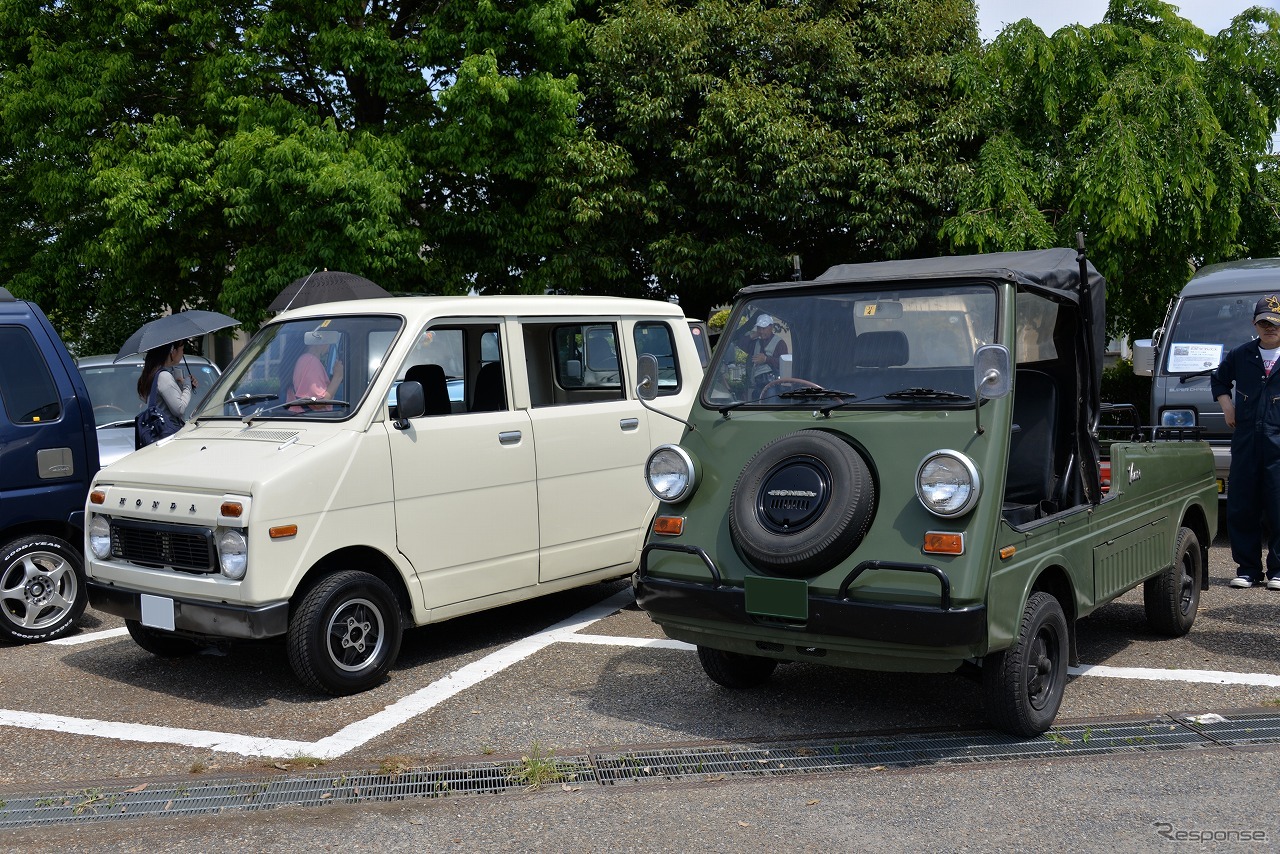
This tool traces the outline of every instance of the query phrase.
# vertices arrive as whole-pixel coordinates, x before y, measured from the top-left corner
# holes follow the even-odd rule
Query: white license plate
[[[141,623],[145,626],[174,632],[175,626],[175,616],[174,601],[170,598],[145,594],[141,594]]]

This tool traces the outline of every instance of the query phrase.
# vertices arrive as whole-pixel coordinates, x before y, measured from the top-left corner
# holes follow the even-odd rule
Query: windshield
[[[137,385],[142,369],[141,358],[132,362],[79,367],[93,405],[95,425],[99,427],[124,423],[132,424],[134,416],[144,408],[146,402],[138,397]],[[184,375],[189,373],[196,378],[195,392],[184,416],[190,416],[218,379],[218,369],[210,364],[186,359],[177,366],[176,371]]]
[[[381,316],[334,316],[294,320],[263,327],[209,395],[196,417],[203,418],[241,418],[247,416],[295,419],[343,420],[353,414],[369,387],[403,324],[400,318]]]
[[[1182,300],[1167,336],[1162,372],[1170,374],[1184,374],[1202,372],[1218,367],[1225,352],[1254,338],[1253,311],[1260,294],[1255,292],[1191,297]]]
[[[737,305],[726,326],[722,343],[704,382],[702,400],[708,407],[745,406],[813,408],[815,399],[825,396],[834,405],[903,405],[903,400],[932,404],[973,400],[973,357],[977,348],[995,340],[996,294],[992,287],[981,285],[905,288],[848,292],[795,291],[758,296]]]

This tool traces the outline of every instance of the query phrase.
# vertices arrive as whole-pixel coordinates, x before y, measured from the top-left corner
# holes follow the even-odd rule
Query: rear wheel
[[[1175,544],[1173,565],[1144,584],[1144,604],[1148,624],[1156,632],[1171,637],[1181,637],[1189,631],[1197,615],[1203,569],[1203,554],[1195,534],[1192,530],[1184,527],[1179,529]]]
[[[0,547],[0,636],[24,643],[41,642],[69,634],[86,607],[87,597],[81,554],[70,544],[57,536],[36,535],[18,538]]]
[[[146,651],[161,658],[180,658],[194,655],[202,648],[200,644],[192,639],[162,630],[146,626],[135,620],[126,620],[126,629],[136,644]]]
[[[698,656],[705,672],[714,682],[728,688],[741,689],[755,687],[768,681],[779,663],[774,659],[718,650],[698,645]]]
[[[1013,735],[1024,736],[1039,735],[1050,728],[1061,704],[1066,682],[1068,662],[1068,627],[1060,604],[1052,595],[1037,591],[1030,596],[1024,610],[1018,635],[1012,647],[986,656],[983,667],[984,698],[990,720],[998,728]]]
[[[303,597],[290,621],[287,640],[290,663],[299,679],[310,687],[335,695],[348,695],[366,690],[381,682],[397,658],[402,636],[400,610],[392,590],[377,577],[361,571],[344,571],[324,578]]]

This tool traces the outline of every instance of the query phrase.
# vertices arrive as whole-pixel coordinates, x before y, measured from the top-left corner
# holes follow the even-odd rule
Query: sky
[[[1074,23],[1092,25],[1100,22],[1108,5],[1107,0],[977,0],[980,35],[985,40],[992,40],[1006,24],[1028,17],[1048,34],[1063,26]],[[1275,7],[1277,0],[1175,0],[1171,3],[1179,9],[1179,14],[1207,32],[1215,34],[1228,26],[1232,17],[1247,8],[1257,5]]]

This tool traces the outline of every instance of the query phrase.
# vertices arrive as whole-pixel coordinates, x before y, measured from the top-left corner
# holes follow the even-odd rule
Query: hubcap
[[[1038,710],[1044,709],[1051,696],[1055,676],[1053,658],[1050,656],[1057,641],[1043,630],[1038,635],[1031,649],[1027,669],[1027,691],[1030,704]]]

